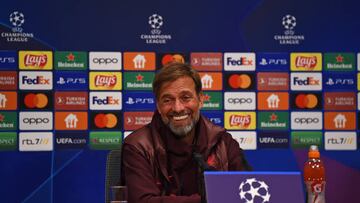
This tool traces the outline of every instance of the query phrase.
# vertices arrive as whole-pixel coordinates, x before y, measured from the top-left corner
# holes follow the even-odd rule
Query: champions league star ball
[[[282,23],[286,30],[287,29],[293,29],[296,25],[296,19],[295,17],[290,15],[287,15],[282,18]]]
[[[23,13],[17,12],[19,11],[16,11],[10,14],[10,22],[11,22],[13,26],[20,27],[25,21],[25,19]]]
[[[154,14],[149,17],[149,22],[150,26],[154,29],[159,29],[163,24],[163,20],[162,16],[161,16],[157,14]]]
[[[239,195],[242,203],[268,203],[270,199],[269,187],[268,186],[264,181],[259,181],[254,178],[252,178],[246,180],[242,182],[241,183],[239,187]]]

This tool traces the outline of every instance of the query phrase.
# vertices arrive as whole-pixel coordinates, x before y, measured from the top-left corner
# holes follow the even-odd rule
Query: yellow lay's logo
[[[244,130],[251,130],[256,129],[256,113],[254,112],[225,112],[224,116],[225,120],[225,127],[226,129],[230,129],[239,130],[239,129]]]
[[[291,71],[321,71],[322,69],[322,57],[321,53],[291,53]]]
[[[90,84],[90,90],[121,90],[122,88],[122,76],[120,72],[90,72],[89,78]]]
[[[50,51],[19,51],[19,69],[28,70],[51,70],[53,67],[53,53]]]

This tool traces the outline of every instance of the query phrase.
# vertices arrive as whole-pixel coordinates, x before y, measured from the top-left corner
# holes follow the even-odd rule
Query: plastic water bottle
[[[325,168],[323,163],[320,158],[320,154],[317,146],[316,145],[312,145],[309,150],[308,155],[308,159],[304,167],[304,180],[306,185],[307,197],[307,202],[310,203],[325,203],[325,185],[326,181],[325,176]]]

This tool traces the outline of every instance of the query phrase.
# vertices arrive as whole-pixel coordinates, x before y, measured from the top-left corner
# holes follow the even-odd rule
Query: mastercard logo
[[[230,76],[228,81],[231,88],[239,88],[244,89],[249,88],[252,82],[250,76],[246,74],[241,74],[239,75],[232,75]]]
[[[306,108],[311,109],[316,107],[318,103],[319,102],[317,97],[313,94],[298,94],[295,99],[295,103],[298,108],[302,108],[304,109]]]
[[[106,114],[100,113],[101,114],[97,114],[94,119],[95,126],[98,128],[113,128],[117,125],[118,121],[117,117],[114,114],[110,113]]]
[[[26,107],[29,108],[45,108],[48,103],[48,98],[45,94],[41,93],[36,94],[34,93],[29,93],[31,94],[27,94],[24,98],[24,102]]]
[[[165,65],[169,63],[174,62],[185,63],[185,61],[184,57],[180,54],[167,54],[162,57],[162,62],[161,60],[162,65]]]

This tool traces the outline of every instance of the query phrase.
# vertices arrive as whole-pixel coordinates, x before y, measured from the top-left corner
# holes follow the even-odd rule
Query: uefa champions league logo
[[[161,16],[157,14],[152,14],[154,15],[149,16],[149,25],[154,29],[150,32],[153,34],[160,34],[161,32],[161,30],[160,29],[163,24],[164,21],[163,20],[162,16]]]
[[[21,27],[24,23],[25,22],[25,18],[23,13],[16,11],[14,11],[14,12],[10,14],[9,19],[10,23],[15,27],[12,30],[15,32],[22,32],[22,28]]]
[[[247,179],[240,184],[239,189],[239,195],[242,203],[268,203],[270,199],[269,186],[263,181],[257,180],[254,178],[250,178],[252,179]]]
[[[287,15],[283,17],[282,21],[282,25],[283,25],[285,29],[292,30],[296,25],[296,18],[294,16],[290,15]]]
[[[172,38],[173,37],[169,34],[160,34],[163,32],[159,29],[164,25],[164,19],[161,15],[154,13],[148,17],[148,24],[150,25],[151,29],[150,34],[141,34],[140,37],[142,39],[147,43],[145,44],[166,44],[168,40],[171,40]]]
[[[295,35],[295,28],[297,25],[297,20],[295,16],[288,14],[282,17],[282,26],[285,28],[284,33],[283,35],[275,35],[274,38],[277,41],[279,41],[279,44],[284,45],[297,45],[301,43],[305,39],[304,35]]]

